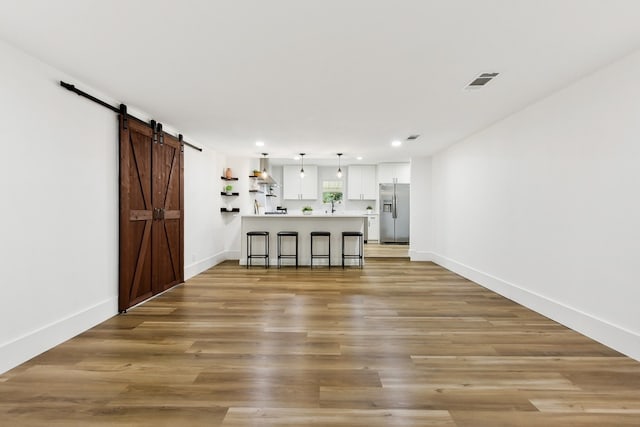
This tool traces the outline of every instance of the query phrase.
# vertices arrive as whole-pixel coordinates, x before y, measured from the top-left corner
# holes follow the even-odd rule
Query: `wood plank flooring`
[[[409,246],[400,244],[382,244],[370,242],[364,245],[364,250],[365,258],[404,258],[408,259],[409,257],[408,252]]]
[[[394,259],[368,261],[364,269],[246,269],[228,261],[145,304],[113,318],[0,376],[0,426],[367,426],[548,426],[640,426],[640,363],[633,360],[433,264]]]

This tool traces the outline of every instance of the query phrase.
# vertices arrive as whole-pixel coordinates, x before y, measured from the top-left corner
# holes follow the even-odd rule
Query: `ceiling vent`
[[[409,136],[405,139],[408,141],[413,141],[419,138],[420,135],[416,134],[414,134]]]
[[[497,72],[493,73],[482,73],[476,77],[473,81],[466,86],[466,89],[478,89],[483,87],[500,74]]]

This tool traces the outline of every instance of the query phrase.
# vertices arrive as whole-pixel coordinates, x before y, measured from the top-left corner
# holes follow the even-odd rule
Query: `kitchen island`
[[[327,231],[331,233],[331,266],[341,266],[342,260],[342,231],[358,231],[363,232],[367,219],[366,215],[348,214],[320,214],[314,215],[292,214],[283,214],[281,215],[242,215],[242,225],[240,265],[246,265],[247,245],[246,233],[250,231],[268,231],[270,235],[270,265],[277,265],[277,233],[281,231],[298,231],[298,264],[310,266],[310,232],[315,231]],[[282,254],[295,254],[295,238],[282,238]],[[314,239],[314,254],[327,254],[327,238]],[[346,239],[345,254],[357,254],[357,239],[352,237]],[[263,249],[263,238],[256,238],[253,245],[254,253]],[[314,259],[314,266],[326,265],[326,259]],[[358,259],[345,259],[345,265],[358,265]],[[282,265],[294,265],[295,261],[291,259],[282,259]],[[252,265],[256,266],[261,264],[262,260],[253,260]]]

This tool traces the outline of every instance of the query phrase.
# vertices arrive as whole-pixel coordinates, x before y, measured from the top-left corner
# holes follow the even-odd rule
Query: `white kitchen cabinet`
[[[410,183],[410,163],[382,163],[378,165],[378,182],[381,183]]]
[[[314,200],[318,199],[318,193],[317,166],[311,165],[305,165],[304,168],[305,174],[304,178],[300,178],[300,166],[296,165],[285,165],[283,168],[283,199],[288,200]]]
[[[368,241],[379,241],[379,214],[367,214],[368,222],[368,235],[367,237]]]
[[[372,165],[356,165],[348,167],[347,192],[348,199],[353,200],[373,200],[377,199],[376,167]]]

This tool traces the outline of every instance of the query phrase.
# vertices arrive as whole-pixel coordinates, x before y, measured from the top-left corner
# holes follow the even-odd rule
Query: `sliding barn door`
[[[150,126],[132,119],[125,120],[120,116],[120,227],[119,310],[123,311],[136,304],[183,281],[183,156],[181,144],[177,139],[165,134],[157,135]]]
[[[152,237],[153,245],[152,257],[153,271],[152,280],[154,293],[161,292],[183,281],[183,190],[183,159],[181,143],[174,137],[164,134],[161,143],[153,144],[153,168],[154,172],[153,191],[153,207],[156,214],[156,219],[153,224],[153,233]]]

